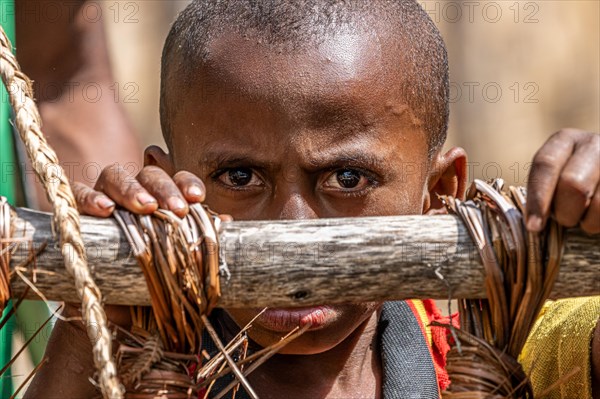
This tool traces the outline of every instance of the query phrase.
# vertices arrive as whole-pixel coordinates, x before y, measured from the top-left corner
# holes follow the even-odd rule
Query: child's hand
[[[188,213],[188,203],[202,202],[205,197],[205,186],[199,178],[189,172],[183,171],[177,172],[172,178],[161,168],[154,166],[145,166],[136,177],[131,177],[125,169],[116,164],[108,167],[103,170],[93,190],[82,184],[74,184],[73,189],[79,209],[82,213],[99,217],[107,217],[111,215],[115,207],[115,203],[134,213],[143,214],[149,214],[160,208],[170,210],[181,217]]]
[[[80,211],[89,215],[100,217],[109,217],[117,203],[134,213],[149,214],[159,207],[169,209],[182,217],[188,212],[188,203],[204,201],[205,187],[199,178],[186,171],[176,173],[172,178],[163,170],[154,166],[147,166],[134,178],[128,176],[128,172],[116,165],[104,169],[96,185],[94,190],[80,183],[73,184],[73,189]],[[52,392],[60,397],[97,397],[97,390],[87,379],[94,371],[91,345],[84,325],[79,322],[66,322],[59,320],[54,329],[46,351],[46,356],[50,359],[48,364],[39,371],[26,394],[27,398],[43,397],[48,392]],[[108,318],[111,322],[128,330],[131,322],[129,306],[106,306],[105,310]],[[79,312],[76,307],[68,305],[64,314],[68,316],[78,316]]]
[[[535,155],[528,180],[527,193],[527,228],[531,231],[540,231],[544,226],[550,214],[562,225],[568,227],[580,226],[586,232],[592,234],[600,233],[600,135],[573,129],[563,129],[551,137],[540,149]]]
[[[580,226],[583,230],[591,234],[600,233],[600,135],[573,129],[563,129],[552,136],[535,155],[529,177],[527,191],[527,228],[531,231],[540,231],[544,226],[552,209],[552,216],[561,224],[568,227]],[[591,352],[593,399],[600,398],[600,319],[595,329]]]

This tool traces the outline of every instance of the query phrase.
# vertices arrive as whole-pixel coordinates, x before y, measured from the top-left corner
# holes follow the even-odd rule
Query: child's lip
[[[269,330],[280,332],[288,332],[297,327],[303,327],[311,323],[309,330],[320,329],[337,318],[338,312],[331,307],[324,305],[300,308],[268,308],[257,318],[256,323]]]

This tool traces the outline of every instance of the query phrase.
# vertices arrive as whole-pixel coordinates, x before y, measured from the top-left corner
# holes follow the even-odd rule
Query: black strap
[[[379,322],[380,336],[379,340],[381,349],[383,376],[383,399],[436,399],[440,397],[439,393],[436,373],[431,354],[426,339],[414,314],[408,303],[401,301],[384,303]]]

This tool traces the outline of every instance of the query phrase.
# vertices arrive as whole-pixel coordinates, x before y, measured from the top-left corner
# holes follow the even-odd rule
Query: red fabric
[[[419,324],[422,333],[428,346],[428,348],[433,360],[436,373],[437,381],[441,393],[442,387],[442,383],[444,376],[441,374],[446,371],[442,366],[441,370],[436,359],[436,352],[433,347],[429,343],[427,335],[426,326],[430,324],[431,320],[430,315],[430,311],[425,307],[426,315],[427,313],[428,320],[423,320],[421,314],[419,313],[412,300],[408,300],[407,302]]]
[[[430,348],[438,380],[440,391],[444,391],[450,384],[450,379],[446,369],[446,356],[450,348],[448,341],[448,332],[446,328],[430,326],[432,337],[432,344]],[[442,324],[450,325],[451,324],[458,328],[459,327],[458,314],[456,313],[450,316],[444,316],[437,307],[434,300],[422,300],[423,304],[428,317],[428,325],[435,321]],[[413,309],[418,319],[418,313]]]

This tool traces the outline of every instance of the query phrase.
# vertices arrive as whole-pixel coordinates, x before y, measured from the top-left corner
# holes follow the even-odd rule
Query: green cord
[[[11,110],[6,90],[2,84],[0,87],[0,195],[5,196],[10,204],[15,204],[17,196],[17,182],[19,178],[13,138],[12,125],[10,124]],[[14,314],[0,331],[0,366],[7,364],[12,356],[12,342],[15,332],[20,329],[25,340],[29,339],[35,331],[49,316],[49,312],[45,303],[40,301],[23,301],[16,312],[17,318]],[[10,41],[15,45],[15,12],[13,0],[0,0],[0,24],[6,33]],[[28,351],[35,366],[40,362],[44,353],[48,334],[44,331],[29,344]],[[13,393],[13,380],[10,367],[0,378],[0,398],[9,398]],[[13,302],[9,301],[3,314],[9,313],[13,306]]]
[[[0,194],[6,197],[10,203],[14,203],[16,195],[15,188],[16,173],[14,151],[14,146],[12,134],[12,128],[10,124],[10,107],[8,99],[8,94],[3,85],[0,85],[0,127]],[[13,315],[6,325],[0,331],[0,365],[5,365],[10,361],[12,354],[12,340],[15,328],[15,319]],[[15,36],[14,5],[12,0],[0,0],[0,24],[13,44]],[[0,376],[0,397],[7,398],[11,396],[13,392],[12,374],[9,368],[4,375]],[[12,308],[12,301],[9,301],[4,313],[9,312]]]
[[[0,105],[0,193],[7,198],[10,203],[14,203],[15,199],[15,182],[17,178],[15,164],[14,147],[11,126],[9,122],[10,118],[10,107],[6,90],[3,85],[0,91],[1,102]],[[14,19],[14,6],[12,0],[0,0],[0,23],[8,36],[11,42],[14,43],[15,32]]]

